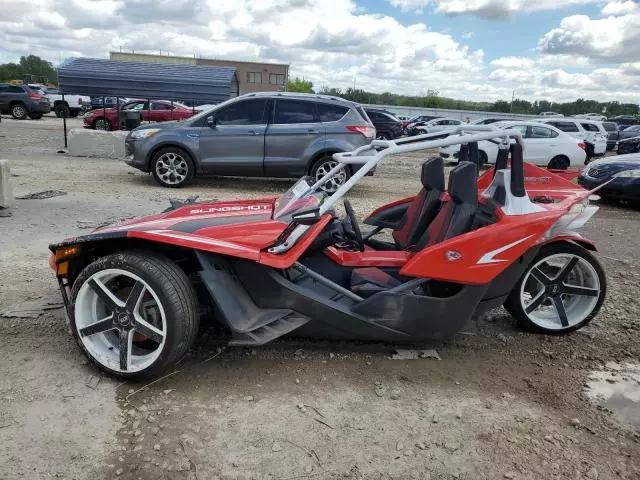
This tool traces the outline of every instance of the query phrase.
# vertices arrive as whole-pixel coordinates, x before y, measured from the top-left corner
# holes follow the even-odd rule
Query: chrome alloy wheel
[[[179,154],[172,152],[167,152],[160,156],[155,163],[156,174],[164,183],[171,185],[176,185],[184,182],[188,174],[188,165],[186,159]]]
[[[166,338],[167,326],[165,311],[158,296],[146,282],[133,273],[120,269],[105,269],[92,274],[79,289],[74,308],[74,321],[80,340],[87,351],[96,362],[117,372],[130,373],[141,371],[153,364],[162,353]]]
[[[589,316],[596,307],[602,292],[599,278],[594,266],[580,256],[562,253],[548,256],[535,264],[526,274],[520,290],[520,300],[522,308],[530,320],[539,327],[548,330],[564,330],[579,324]]]
[[[326,193],[333,193],[347,181],[347,173],[344,168],[336,174],[321,187]],[[316,170],[315,177],[316,182],[324,177],[334,168],[338,165],[338,162],[334,160],[327,160],[319,165]]]

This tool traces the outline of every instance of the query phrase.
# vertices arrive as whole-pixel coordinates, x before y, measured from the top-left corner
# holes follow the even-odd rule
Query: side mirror
[[[211,128],[215,128],[217,122],[216,121],[214,115],[207,117],[206,121],[206,125]]]
[[[320,218],[319,208],[315,208],[313,209],[304,211],[296,213],[292,215],[292,221],[299,224],[304,225],[310,226],[315,224]]]

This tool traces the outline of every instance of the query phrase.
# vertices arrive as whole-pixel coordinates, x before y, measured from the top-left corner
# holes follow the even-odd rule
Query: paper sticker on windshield
[[[308,189],[308,185],[306,181],[302,181],[295,185],[293,189],[293,193],[295,197],[301,197]]]

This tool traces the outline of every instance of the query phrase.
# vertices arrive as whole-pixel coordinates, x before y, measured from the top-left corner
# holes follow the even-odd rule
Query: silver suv
[[[333,153],[350,151],[371,141],[375,136],[375,129],[361,106],[339,98],[310,94],[262,92],[243,95],[227,101],[183,121],[152,124],[136,128],[126,137],[127,164],[146,172],[151,172],[157,181],[165,187],[180,187],[186,185],[195,175],[206,174],[230,176],[275,177],[294,178],[309,174],[318,179],[327,174],[336,164],[332,157]],[[325,185],[328,192],[335,191],[352,172],[348,172]]]

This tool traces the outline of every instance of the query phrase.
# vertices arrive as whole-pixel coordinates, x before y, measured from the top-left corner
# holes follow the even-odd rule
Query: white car
[[[87,110],[91,108],[91,101],[90,97],[78,95],[66,94],[63,102],[62,95],[58,88],[40,84],[29,84],[28,86],[33,89],[36,88],[42,90],[51,103],[52,110],[53,110],[57,117],[67,116],[68,117],[76,117]]]
[[[602,121],[606,121],[607,117],[603,115],[595,113],[585,113],[587,114],[572,115],[573,118],[582,118],[590,120]]]
[[[566,117],[562,119],[552,118],[545,118],[537,119],[537,121],[551,125],[568,134],[587,143],[586,147],[587,159],[604,155],[607,147],[608,134],[601,121],[592,120],[581,118]]]
[[[431,120],[421,126],[415,127],[418,135],[428,133],[432,133],[448,129],[462,124],[463,122],[460,120],[449,118],[438,118]]]
[[[530,163],[556,169],[566,169],[571,166],[576,167],[583,167],[586,159],[585,144],[554,127],[539,122],[519,121],[497,122],[491,125],[501,129],[511,128],[520,131],[524,142],[524,160]],[[494,164],[498,153],[498,145],[490,141],[482,141],[478,143],[480,162]],[[445,160],[456,158],[459,152],[460,145],[440,148],[440,154]]]

